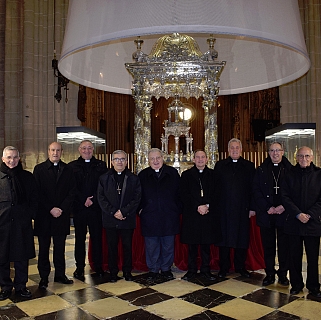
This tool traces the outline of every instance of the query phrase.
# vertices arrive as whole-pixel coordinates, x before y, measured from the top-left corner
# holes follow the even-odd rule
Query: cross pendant
[[[117,189],[119,196],[121,192],[121,189],[118,185],[118,189],[117,187],[116,191]]]
[[[201,189],[201,197],[203,197],[204,196],[203,189]]]
[[[276,185],[274,188],[275,190],[275,194],[278,194],[278,189],[281,188]]]

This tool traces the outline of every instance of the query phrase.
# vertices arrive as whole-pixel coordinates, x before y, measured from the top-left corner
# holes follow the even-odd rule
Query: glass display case
[[[57,141],[62,144],[63,149],[62,160],[67,163],[71,162],[79,157],[79,153],[78,148],[81,141],[85,140],[89,140],[93,143],[94,147],[94,156],[98,159],[106,161],[106,139],[105,134],[98,132],[82,126],[78,126],[76,127],[57,127],[56,130],[57,137]]]
[[[293,165],[297,164],[296,163],[296,153],[298,149],[302,146],[307,146],[314,150],[315,150],[315,135],[316,123],[287,123],[272,129],[265,132],[265,139],[267,147],[271,142],[276,141],[282,143],[285,152],[284,154]]]

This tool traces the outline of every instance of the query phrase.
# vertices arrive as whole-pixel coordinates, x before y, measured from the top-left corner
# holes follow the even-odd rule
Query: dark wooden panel
[[[243,151],[248,152],[265,152],[265,146],[264,142],[255,141],[254,137],[253,120],[273,120],[274,125],[280,121],[280,115],[279,94],[278,87],[266,90],[236,95],[222,96],[218,98],[217,116],[218,126],[218,140],[219,152],[227,152],[227,145],[229,140],[234,137],[239,138],[243,144]],[[107,153],[111,153],[116,149],[122,149],[129,153],[134,153],[134,120],[135,104],[132,96],[100,91],[87,88],[86,95],[78,95],[86,98],[85,111],[81,108],[80,113],[83,118],[82,125],[98,131],[102,130],[101,125],[104,124],[107,138]],[[152,98],[153,107],[151,111],[151,147],[161,147],[161,136],[164,131],[163,126],[164,120],[168,120],[168,113],[167,108],[173,99],[169,99],[161,98],[158,100]],[[188,100],[182,98],[182,102],[190,103],[195,109],[196,113],[196,118],[190,123],[191,129],[190,131],[193,135],[193,150],[204,148],[204,111],[202,107],[202,99],[191,98]],[[175,149],[172,140],[168,150]],[[83,108],[83,102],[77,104]]]

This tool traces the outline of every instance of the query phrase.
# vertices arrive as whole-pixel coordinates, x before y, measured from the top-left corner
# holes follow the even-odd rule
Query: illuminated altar
[[[215,39],[211,36],[208,40],[209,49],[206,53],[201,52],[195,40],[190,36],[174,33],[159,38],[148,55],[141,50],[143,40],[139,38],[135,41],[137,49],[133,54],[134,63],[125,63],[126,68],[133,78],[132,87],[132,94],[136,105],[134,131],[134,136],[136,163],[135,173],[137,173],[148,166],[148,152],[151,147],[151,122],[150,111],[152,107],[151,97],[163,97],[167,98],[174,97],[174,104],[169,107],[169,113],[174,112],[176,120],[165,122],[165,134],[162,138],[162,148],[165,154],[165,161],[173,161],[173,166],[177,167],[184,163],[192,160],[192,137],[184,120],[178,121],[178,112],[183,111],[183,105],[179,99],[184,96],[187,100],[191,97],[203,98],[202,105],[204,109],[205,144],[204,149],[208,156],[208,167],[213,168],[217,158],[217,133],[216,106],[219,87],[220,76],[226,61],[216,61],[218,54],[214,47]],[[187,148],[185,156],[178,148],[178,140],[181,135],[185,135]],[[172,155],[168,154],[167,145],[169,135],[173,135],[175,140],[175,150]]]
[[[192,144],[193,140],[192,135],[190,132],[189,120],[184,118],[183,113],[184,115],[185,108],[184,104],[177,98],[169,105],[168,110],[168,120],[164,120],[164,128],[165,134],[162,134],[161,141],[161,149],[163,153],[164,161],[169,164],[176,168],[180,173],[193,165],[194,152],[193,151]],[[181,136],[185,137],[185,143],[186,147],[185,154],[180,146],[179,141]],[[174,137],[175,146],[174,150],[169,150],[169,141],[170,135]]]

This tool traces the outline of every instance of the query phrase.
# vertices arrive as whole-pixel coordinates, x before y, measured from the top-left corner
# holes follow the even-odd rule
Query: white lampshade
[[[216,39],[215,48],[218,52],[218,60],[225,60],[226,64],[220,80],[220,95],[250,92],[278,86],[292,81],[302,76],[309,70],[310,64],[302,30],[297,0],[90,0],[70,0],[68,17],[62,52],[59,64],[59,70],[66,78],[83,85],[101,90],[127,94],[131,94],[132,78],[125,68],[125,63],[133,62],[132,53],[137,50],[134,41],[139,35],[144,41],[142,52],[149,54],[155,41],[163,35],[176,32],[193,36],[203,53],[209,49],[206,40],[212,33]]]

